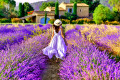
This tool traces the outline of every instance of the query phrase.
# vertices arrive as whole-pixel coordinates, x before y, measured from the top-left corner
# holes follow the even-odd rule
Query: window
[[[81,13],[81,8],[80,11]]]
[[[71,13],[73,13],[73,9],[72,8],[68,8],[68,12]]]
[[[69,12],[72,13],[72,9],[70,7]]]

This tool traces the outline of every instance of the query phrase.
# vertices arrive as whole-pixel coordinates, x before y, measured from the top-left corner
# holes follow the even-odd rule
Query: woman
[[[65,38],[63,34],[62,23],[58,18],[57,20],[55,20],[53,25],[52,34],[51,40],[48,46],[46,47],[42,50],[43,52],[43,54],[47,55],[50,59],[54,56],[52,55],[55,55],[57,59],[56,62],[58,61],[58,58],[63,59],[64,56],[65,58],[67,49],[67,44],[65,40]]]

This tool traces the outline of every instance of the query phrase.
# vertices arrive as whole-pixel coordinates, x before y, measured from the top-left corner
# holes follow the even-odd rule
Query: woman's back
[[[61,29],[60,27],[57,33],[55,29],[54,30],[54,34],[57,34],[61,35]]]

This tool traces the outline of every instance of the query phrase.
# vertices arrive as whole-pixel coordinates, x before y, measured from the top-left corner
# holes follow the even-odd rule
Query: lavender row
[[[25,40],[29,38],[37,35],[42,33],[44,29],[45,32],[45,30],[50,28],[50,24],[48,24],[44,26],[43,26],[39,24],[40,25],[34,25],[36,26],[30,25],[21,26],[23,25],[17,25],[17,27],[13,27],[16,25],[6,25],[2,27],[0,27],[0,50],[4,49],[8,46],[6,45],[12,45],[16,43],[19,43],[23,40]]]
[[[50,35],[51,33],[48,32],[50,32],[48,29],[51,27],[51,26],[52,25],[48,24],[44,26],[45,27],[41,29],[46,32],[47,29],[48,33],[45,33],[41,34],[43,35],[37,36],[35,37],[22,42],[20,45],[16,44],[15,44],[11,46],[8,45],[6,50],[1,50],[0,55],[1,53],[1,59],[0,64],[1,62],[0,73],[1,77],[0,79],[4,80],[5,79],[15,79],[22,80],[27,79],[27,80],[31,79],[40,80],[42,79],[42,75],[43,71],[46,67],[46,60],[49,59],[44,56],[43,55],[41,50],[47,45],[50,39]],[[21,26],[18,26],[24,29],[26,29]]]
[[[81,34],[82,33],[74,29],[72,30],[70,30],[66,32],[66,37],[68,44],[68,48],[67,50],[68,56],[65,58],[64,59],[60,66],[61,66],[59,70],[60,70],[59,76],[60,74],[61,79],[66,80],[94,80],[92,79],[99,80],[119,80],[120,78],[120,62],[115,63],[115,59],[109,59],[108,55],[106,51],[99,51],[95,45],[93,45],[87,41],[85,41]]]
[[[82,36],[83,34],[86,39],[87,40],[91,41],[98,45],[103,50],[102,46],[103,47],[105,48],[103,49],[107,48],[105,49],[109,49],[110,52],[114,52],[115,54],[120,55],[119,52],[120,54],[120,26],[106,25],[87,25],[79,26],[81,25],[76,25],[76,29],[81,31],[82,34]]]
[[[14,79],[21,80],[28,80],[32,79],[33,80],[33,79],[38,80],[42,80],[42,75],[43,71],[46,67],[46,62],[48,58],[49,57],[44,56],[42,53],[42,49],[49,43],[50,39],[50,36],[51,32],[50,34],[46,32],[47,33],[42,33],[41,35],[33,37],[34,38],[29,38],[28,40],[24,41],[23,40],[21,44],[16,44],[6,47],[9,49],[5,50],[2,50],[0,53],[0,75],[1,75],[0,79],[4,80],[7,79],[11,79],[16,80]]]

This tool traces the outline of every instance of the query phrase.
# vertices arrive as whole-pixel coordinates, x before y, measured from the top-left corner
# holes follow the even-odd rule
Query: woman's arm
[[[51,42],[52,39],[54,35],[54,30],[52,26],[52,34],[50,42]],[[49,42],[49,44],[50,44],[50,43]]]
[[[64,36],[62,26],[61,28],[61,35],[63,38],[64,40]]]
[[[66,45],[68,46],[67,42],[64,36],[62,26],[61,28],[61,34],[64,40]]]

